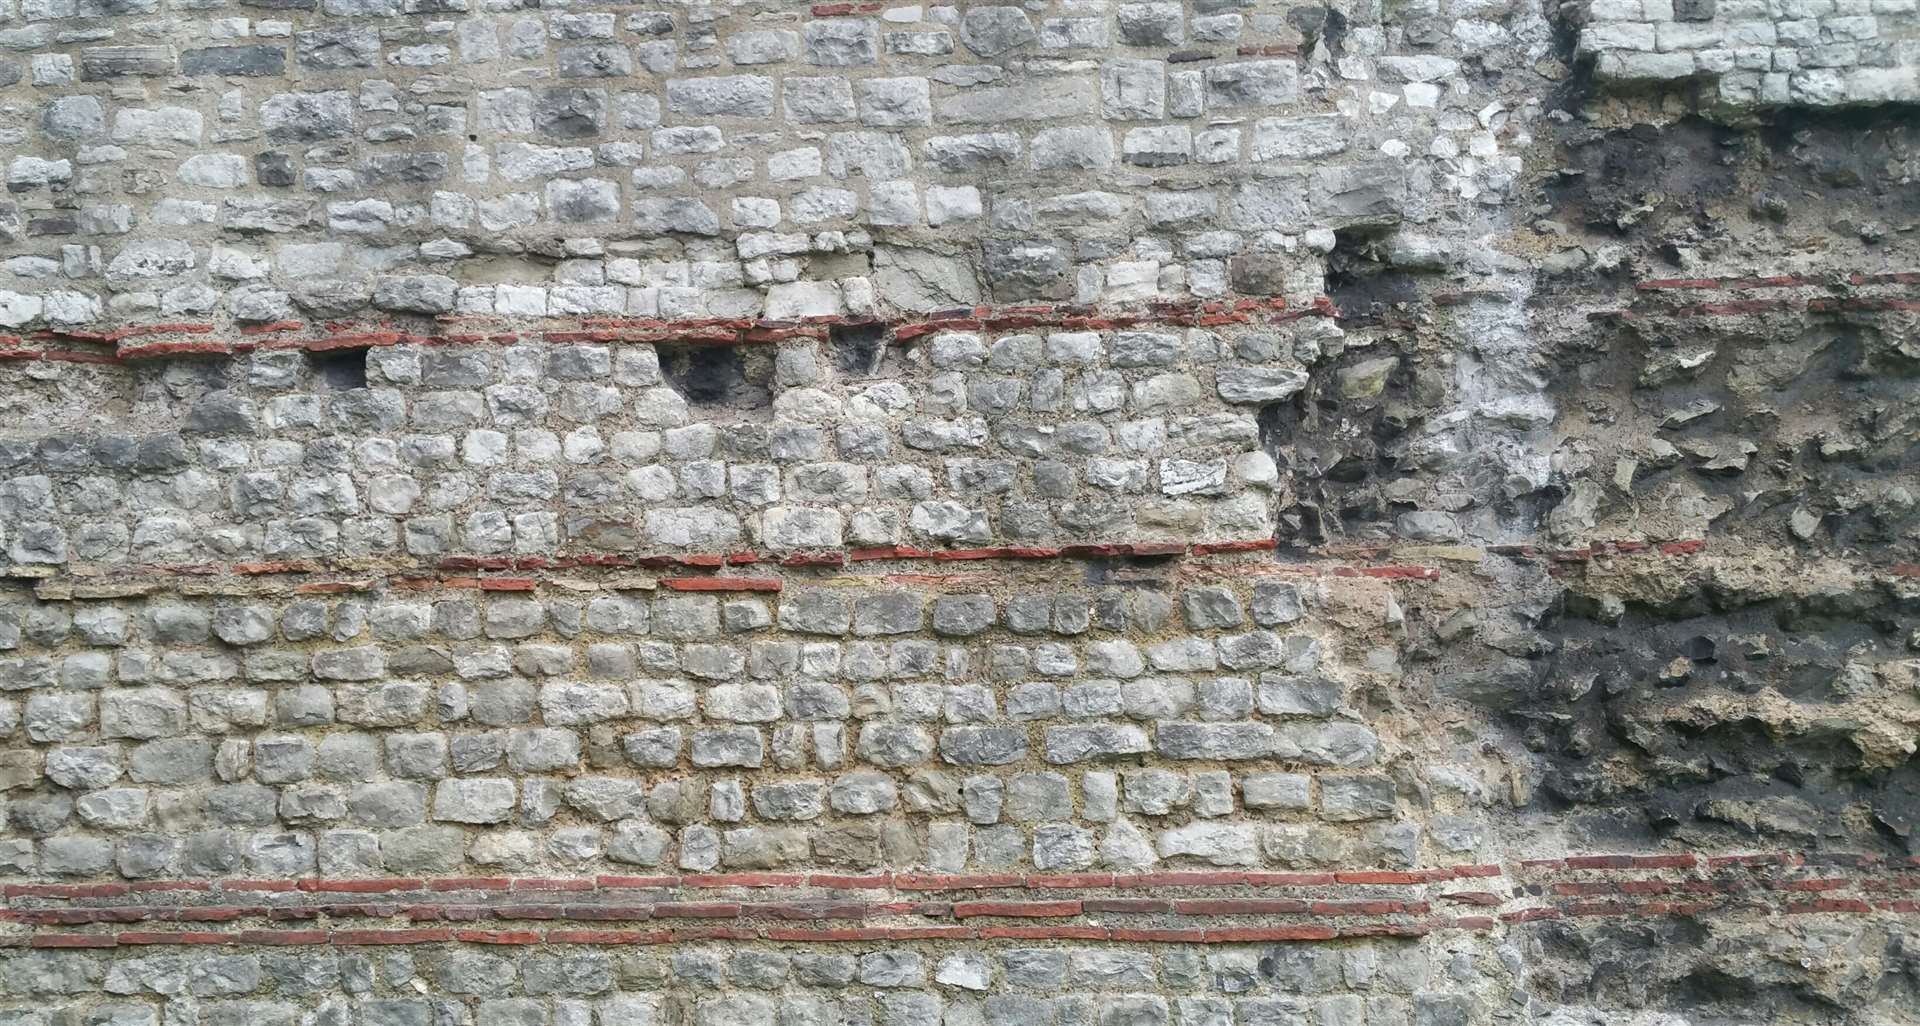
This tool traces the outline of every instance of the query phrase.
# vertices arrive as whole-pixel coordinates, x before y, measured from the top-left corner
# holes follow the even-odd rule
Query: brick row
[[[447,556],[429,568],[398,567],[385,571],[363,571],[348,579],[297,582],[290,590],[295,594],[334,594],[376,591],[388,587],[422,590],[534,591],[548,581],[530,571],[715,570],[725,567],[835,568],[880,561],[972,562],[994,560],[1069,560],[1202,557],[1273,551],[1277,547],[1272,538],[1190,543],[1123,542],[1051,546],[1001,546],[975,549],[931,550],[897,546],[880,549],[847,549],[779,555],[755,552],[626,555],[609,553],[532,557]],[[134,597],[165,589],[164,578],[257,578],[338,573],[329,562],[318,560],[281,560],[209,564],[148,564],[114,567],[89,567],[85,574],[42,577],[38,589],[40,599]],[[1437,567],[1407,564],[1358,565],[1309,557],[1306,561],[1282,565],[1271,572],[1436,582],[1443,572]],[[714,575],[617,582],[623,587],[662,588],[679,591],[778,592],[784,583],[775,577]]]
[[[1331,298],[1322,296],[1297,309],[1279,297],[1157,303],[1138,311],[1102,311],[1088,306],[1047,304],[940,311],[925,317],[882,320],[850,316],[820,316],[798,321],[748,319],[669,320],[585,318],[568,327],[483,331],[446,330],[478,319],[451,315],[437,318],[443,329],[407,332],[386,326],[313,325],[291,320],[242,329],[238,339],[211,338],[217,328],[211,323],[168,323],[102,328],[78,327],[40,330],[25,336],[0,336],[0,359],[60,359],[83,354],[89,362],[120,362],[181,356],[236,355],[264,349],[300,349],[317,352],[398,345],[500,345],[539,341],[557,344],[604,343],[699,345],[765,345],[797,338],[824,340],[834,326],[854,326],[886,330],[896,344],[941,331],[994,331],[1039,328],[1102,330],[1149,326],[1206,327],[1296,319],[1309,316],[1339,317]],[[71,354],[68,350],[28,346],[29,341],[51,344],[83,343],[114,346],[112,353]],[[288,335],[317,328],[327,333],[296,338]]]
[[[506,894],[758,889],[930,893],[1015,890],[1037,891],[1238,888],[1265,890],[1336,887],[1407,887],[1451,881],[1508,877],[1567,895],[1607,893],[1607,887],[1636,893],[1656,885],[1676,889],[1753,885],[1781,891],[1830,891],[1852,886],[1920,888],[1920,874],[1898,871],[1920,867],[1920,856],[1824,855],[1794,852],[1707,854],[1696,853],[1580,855],[1497,864],[1466,864],[1410,870],[1363,869],[1286,872],[1213,870],[1134,873],[1033,873],[957,874],[886,872],[863,874],[761,872],[621,875],[569,878],[455,877],[434,878],[161,880],[95,883],[11,883],[0,886],[0,897],[65,900],[115,899],[171,892],[210,893],[279,893],[305,895],[402,895],[410,893],[482,892]],[[1780,878],[1729,876],[1647,880],[1607,876],[1555,881],[1556,875],[1666,870],[1720,871],[1796,870],[1809,865],[1878,871],[1880,875]],[[1125,899],[1164,902],[1175,899]]]
[[[1786,299],[1757,299],[1727,300],[1718,302],[1637,306],[1630,309],[1609,309],[1590,312],[1589,319],[1599,321],[1617,320],[1630,321],[1660,317],[1679,318],[1735,317],[1779,313],[1920,312],[1920,299],[1873,296],[1848,296],[1844,297],[1817,297]]]
[[[1635,288],[1642,291],[1686,291],[1741,290],[1829,286],[1841,280],[1850,285],[1920,284],[1920,271],[1874,272],[1851,272],[1837,271],[1825,276],[1791,274],[1751,276],[1648,279],[1635,282]]]
[[[13,883],[0,886],[0,896],[67,899],[112,898],[170,891],[211,892],[299,892],[315,894],[380,894],[461,891],[519,892],[734,889],[742,888],[936,892],[974,890],[1184,888],[1239,886],[1266,888],[1350,886],[1406,886],[1503,875],[1501,865],[1465,864],[1406,871],[1352,870],[1317,872],[1185,871],[1141,873],[983,874],[878,873],[862,875],[818,873],[740,873],[628,876],[622,875],[556,879],[493,877],[248,880],[171,880],[124,883]]]
[[[1121,542],[1052,546],[1000,546],[964,549],[860,548],[781,555],[752,551],[631,555],[606,553],[519,557],[449,556],[428,567],[399,567],[365,572],[350,579],[298,582],[290,590],[297,595],[373,592],[388,588],[423,590],[536,591],[551,581],[531,571],[706,570],[758,566],[797,569],[899,561],[955,562],[1200,557],[1277,551],[1273,538],[1189,543]],[[338,573],[328,561],[302,559],[211,564],[167,564],[89,568],[87,575],[44,577],[39,586],[41,599],[131,597],[165,589],[158,577],[228,577],[255,578]],[[1393,561],[1397,552],[1390,545],[1288,554],[1289,563],[1258,565],[1258,573],[1338,576],[1431,582],[1442,579],[1442,567]],[[1503,544],[1462,550],[1462,559],[1490,555],[1574,565],[1606,558],[1697,555],[1709,547],[1705,538],[1663,541],[1613,540],[1575,548],[1555,548],[1530,544]],[[663,588],[679,591],[779,592],[785,584],[779,577],[717,574],[618,582],[620,587]],[[1884,569],[1893,576],[1920,576],[1920,567],[1899,563]],[[939,584],[940,578],[916,574],[908,584]],[[570,577],[567,584],[577,586],[581,579]]]
[[[290,589],[295,594],[369,593],[387,588],[426,590],[534,591],[551,582],[541,576],[477,576],[540,571],[701,570],[759,566],[786,568],[841,567],[859,563],[906,561],[956,562],[1213,556],[1276,551],[1276,541],[1266,538],[1184,544],[1119,542],[1058,546],[1012,546],[935,550],[898,546],[778,555],[753,551],[629,555],[606,553],[524,557],[446,556],[431,567],[398,567],[341,580],[299,582]],[[87,575],[45,577],[38,586],[42,600],[139,596],[165,589],[165,583],[154,577],[255,578],[334,573],[339,570],[324,560],[279,560],[210,564],[166,564],[88,568]],[[1430,582],[1442,579],[1441,567],[1393,562],[1396,551],[1392,546],[1367,546],[1287,554],[1293,562],[1255,565],[1258,573],[1359,577]],[[1666,541],[1612,540],[1569,549],[1527,544],[1502,544],[1462,550],[1462,559],[1489,555],[1575,565],[1605,558],[1691,556],[1707,551],[1707,539],[1679,539]],[[618,582],[621,587],[664,588],[677,591],[778,592],[785,586],[780,578],[716,574]],[[1892,576],[1920,576],[1920,566],[1901,563],[1882,568]],[[941,578],[916,575],[890,583],[939,584]],[[581,579],[570,576],[567,584],[577,586]]]
[[[187,906],[124,905],[6,909],[0,919],[35,927],[150,923],[293,922],[346,918],[405,920],[409,926],[142,930],[74,933],[44,930],[19,935],[10,943],[62,948],[160,944],[372,945],[464,942],[494,944],[668,944],[698,940],[851,941],[941,939],[1043,939],[1129,942],[1224,943],[1330,940],[1364,936],[1416,936],[1439,929],[1482,930],[1545,919],[1766,914],[1909,915],[1920,913],[1920,901],[1899,893],[1920,890],[1920,857],[1826,856],[1781,852],[1707,855],[1695,853],[1576,855],[1513,865],[1464,865],[1412,871],[1098,873],[969,875],[757,873],[578,878],[158,881],[138,884],[8,884],[7,899],[107,900],[175,892],[316,897],[324,903]],[[1418,888],[1426,884],[1503,876],[1517,880],[1508,899],[1493,891],[1459,891],[1432,896],[1404,891],[1374,898],[1333,895],[1274,896],[1274,890],[1362,887]],[[781,900],[632,900],[622,895],[680,888],[769,890]],[[478,927],[451,925],[486,920],[626,924],[622,926]],[[1046,891],[1047,897],[935,897],[941,893],[998,891]],[[869,892],[862,900],[797,897],[802,889]],[[1483,915],[1434,915],[1434,901],[1477,906]],[[1131,897],[1127,892],[1150,888],[1240,891]],[[493,904],[432,898],[452,891],[500,898]],[[1264,922],[1212,924],[1210,920],[1242,916]],[[1115,915],[1143,920],[1117,924],[1106,920]]]
[[[1294,924],[1247,927],[1136,928],[1089,925],[989,925],[845,927],[713,926],[642,930],[592,930],[570,929],[516,930],[442,928],[206,931],[122,931],[115,933],[39,933],[0,941],[0,947],[67,948],[101,948],[159,946],[379,946],[466,943],[494,945],[663,945],[725,941],[764,941],[816,943],[939,940],[1060,940],[1130,943],[1242,944],[1251,943],[1321,941],[1385,937],[1418,937],[1443,929],[1487,931],[1496,927],[1492,917],[1453,917],[1411,922],[1349,926]]]

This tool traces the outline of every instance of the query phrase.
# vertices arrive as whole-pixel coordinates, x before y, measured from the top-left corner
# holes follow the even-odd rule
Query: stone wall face
[[[1774,106],[1836,107],[1881,103],[1911,103],[1920,98],[1920,69],[1916,65],[1915,12],[1900,2],[1867,5],[1830,3],[1791,4],[1686,0],[1655,3],[1596,3],[1588,6],[1589,22],[1580,36],[1582,47],[1597,56],[1597,74],[1613,79],[1667,81],[1700,78],[1715,81],[1719,101],[1731,107]]]
[[[1912,2],[1040,0],[1024,3],[512,3],[505,0],[0,0],[0,1026],[1429,1026],[1920,1022],[1920,499],[1919,17]]]
[[[929,334],[912,371],[888,372],[903,354],[873,349],[877,370],[840,365],[831,346],[808,344],[774,349],[603,344],[402,344],[348,353],[365,364],[343,383],[332,362],[292,349],[262,350],[218,366],[174,362],[136,369],[82,366],[50,388],[22,382],[18,397],[55,426],[66,455],[10,482],[19,511],[10,556],[21,564],[242,561],[356,557],[547,556],[576,551],[698,554],[750,549],[779,554],[857,546],[977,546],[1108,541],[1221,542],[1269,535],[1278,469],[1259,441],[1258,409],[1304,388],[1308,375],[1294,355],[1324,324],[1308,332],[1173,328]],[[125,432],[95,433],[69,389],[126,409]]]
[[[8,703],[9,724],[47,751],[13,752],[11,781],[42,774],[57,790],[10,804],[23,836],[7,843],[11,868],[65,877],[114,872],[125,877],[473,874],[485,866],[530,872],[551,861],[605,872],[620,864],[702,871],[817,866],[1053,871],[1148,866],[1174,856],[1234,867],[1361,858],[1402,868],[1414,864],[1419,830],[1399,818],[1379,736],[1351,713],[1337,657],[1303,622],[1301,589],[1286,581],[1188,587],[1182,592],[1058,589],[1039,581],[1013,595],[908,587],[877,577],[788,587],[775,598],[614,589],[574,595],[361,598],[92,605],[75,622],[36,621],[5,671],[26,700]],[[778,581],[669,577],[667,585],[773,586]],[[154,832],[178,812],[205,829]]]
[[[243,325],[364,313],[693,319],[763,315],[773,319],[971,305],[986,299],[1136,302],[1172,295],[1311,293],[1313,261],[1289,257],[1333,245],[1326,229],[1392,218],[1409,202],[1405,154],[1433,145],[1477,153],[1494,188],[1516,171],[1493,123],[1442,124],[1436,113],[1445,80],[1469,87],[1456,56],[1391,54],[1384,29],[1302,17],[1250,7],[1191,13],[1178,5],[1045,4],[1035,10],[906,6],[828,16],[767,4],[515,11],[375,3],[202,10],[171,24],[141,1],[70,13],[112,33],[74,29],[53,10],[23,10],[5,45],[33,55],[6,67],[11,82],[39,102],[18,125],[23,152],[8,163],[8,235],[78,242],[56,265],[28,267],[0,306],[0,327],[213,317]],[[1382,58],[1380,81],[1357,110],[1333,113],[1320,95],[1332,81],[1375,79],[1358,64],[1304,68],[1298,55],[1315,44]],[[1479,32],[1506,43],[1510,29],[1488,21]]]

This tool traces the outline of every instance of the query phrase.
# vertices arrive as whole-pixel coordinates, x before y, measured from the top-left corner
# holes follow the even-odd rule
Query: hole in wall
[[[1324,290],[1347,319],[1354,321],[1379,321],[1398,305],[1419,302],[1419,293],[1412,276],[1385,263],[1380,254],[1381,243],[1390,231],[1376,226],[1356,226],[1337,230],[1335,248],[1327,254]]]
[[[1310,53],[1317,44],[1324,42],[1329,52],[1336,57],[1343,53],[1343,44],[1349,26],[1344,14],[1329,6],[1301,6],[1287,10],[1286,21],[1303,36],[1303,41],[1300,48],[1303,53]]]
[[[320,387],[328,391],[341,391],[368,388],[367,365],[368,349],[364,348],[309,351],[308,356],[309,364]]]
[[[1127,554],[1082,559],[1081,581],[1086,585],[1101,587],[1112,586],[1148,590],[1165,590],[1168,582],[1160,575],[1177,566],[1182,557],[1176,554]]]
[[[772,360],[770,353],[744,351],[738,347],[702,345],[662,345],[658,348],[662,373],[672,387],[694,405],[751,408],[769,407],[772,401],[770,387]]]
[[[838,324],[830,326],[830,340],[837,370],[844,374],[856,376],[871,376],[878,372],[886,354],[887,343],[885,326],[878,323]]]

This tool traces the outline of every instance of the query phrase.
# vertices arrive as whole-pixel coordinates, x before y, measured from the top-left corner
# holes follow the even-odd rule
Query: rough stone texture
[[[1920,508],[1920,245],[1919,17],[1912,0],[1630,0],[1317,4],[1254,0],[1036,0],[1030,3],[476,3],[465,0],[0,0],[0,856],[0,1023],[9,1026],[1430,1026],[1918,1022]]]

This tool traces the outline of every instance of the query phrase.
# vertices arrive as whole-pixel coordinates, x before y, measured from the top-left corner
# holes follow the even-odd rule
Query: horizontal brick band
[[[1871,273],[1835,271],[1826,277],[1791,274],[1763,276],[1648,279],[1636,282],[1634,288],[1644,291],[1679,291],[1746,290],[1807,287],[1829,287],[1841,284],[1854,285],[1920,284],[1920,271],[1878,272]]]
[[[717,571],[728,568],[806,569],[900,562],[960,563],[965,562],[1192,558],[1273,552],[1279,547],[1272,538],[1183,544],[1107,542],[1059,546],[933,550],[902,547],[833,550],[788,554],[750,552],[624,555],[611,553],[528,557],[454,556],[427,563],[401,561],[372,566],[361,560],[348,567],[326,560],[80,567],[78,572],[37,574],[29,568],[14,567],[10,575],[37,580],[42,599],[129,597],[164,590],[180,579],[196,580],[195,591],[218,591],[218,579],[234,581],[236,593],[261,593],[252,582],[270,578],[323,576],[337,579],[298,581],[285,590],[306,595],[372,591],[380,587],[530,591],[556,581],[550,571],[592,574],[631,570]],[[1374,563],[1359,554],[1289,554],[1289,561],[1259,565],[1266,573],[1436,581],[1443,573],[1439,567],[1392,562]],[[645,590],[775,592],[784,586],[777,576],[712,575],[621,579],[612,586]],[[914,583],[938,583],[937,579],[915,574]]]
[[[749,888],[758,889],[886,890],[942,892],[963,890],[1137,888],[1244,886],[1275,888],[1335,885],[1404,886],[1503,875],[1502,866],[1487,864],[1463,865],[1413,870],[1343,870],[1291,872],[1233,871],[1177,871],[1146,873],[994,874],[876,873],[863,874],[753,872],[714,874],[614,875],[574,878],[460,877],[424,878],[233,880],[162,880],[125,883],[17,883],[0,886],[3,898],[106,899],[166,892],[270,892],[320,894],[388,894],[413,891],[555,892],[615,891],[643,889],[692,890]]]
[[[170,323],[104,328],[45,329],[24,336],[0,334],[0,359],[36,359],[110,363],[183,356],[239,355],[258,350],[297,349],[319,352],[409,344],[429,345],[586,344],[766,345],[793,339],[826,340],[835,325],[885,331],[896,344],[942,331],[1001,331],[1041,328],[1104,330],[1151,326],[1202,327],[1279,322],[1307,317],[1339,317],[1331,299],[1321,296],[1299,308],[1280,298],[1155,303],[1139,311],[1052,304],[966,308],[891,319],[831,316],[789,322],[746,318],[689,320],[582,318],[559,324],[545,318],[541,327],[527,327],[525,321],[451,314],[436,318],[433,331],[405,331],[389,325],[313,324],[291,321],[241,328],[225,338],[213,323]],[[76,343],[110,346],[112,351],[72,350],[58,347]]]
[[[1663,317],[1684,319],[1714,317],[1735,317],[1768,314],[1795,313],[1824,314],[1858,312],[1920,312],[1920,299],[1885,296],[1814,296],[1773,299],[1729,299],[1716,302],[1636,305],[1632,307],[1591,311],[1588,320],[1601,321],[1616,320],[1629,321]]]
[[[1278,551],[1276,540],[1268,538],[1184,544],[1112,542],[1062,546],[1015,546],[937,550],[903,547],[848,549],[784,555],[754,552],[623,555],[606,553],[527,557],[450,556],[426,566],[414,561],[369,568],[362,560],[350,569],[325,560],[289,560],[202,564],[83,567],[79,573],[33,576],[16,567],[12,574],[38,580],[42,599],[129,597],[166,589],[170,579],[264,578],[352,574],[346,579],[299,582],[290,588],[291,593],[319,594],[364,592],[386,587],[510,592],[536,590],[557,580],[531,574],[548,571],[677,570],[695,572],[750,567],[789,569],[903,561],[953,562],[1184,558]],[[1409,561],[1423,559],[1469,564],[1494,556],[1570,565],[1611,558],[1692,556],[1708,548],[1703,538],[1668,541],[1617,540],[1573,548],[1555,548],[1526,544],[1478,546],[1348,546],[1308,552],[1288,551],[1285,562],[1259,565],[1262,573],[1371,578],[1432,582],[1441,579],[1443,568]],[[618,587],[709,592],[779,592],[785,585],[780,577],[715,574],[711,576],[676,576],[617,582]],[[912,584],[938,584],[938,578],[914,574]],[[1912,568],[1903,564],[1888,569],[1896,576],[1909,576]],[[237,593],[258,593],[258,587],[241,587]]]
[[[12,884],[0,889],[8,903],[0,919],[36,928],[144,924],[316,922],[313,928],[164,929],[64,932],[42,929],[13,939],[39,948],[169,944],[376,945],[462,942],[489,944],[660,944],[719,940],[814,941],[1056,939],[1128,942],[1233,943],[1421,935],[1438,930],[1473,930],[1560,917],[1920,913],[1920,857],[1779,853],[1578,855],[1506,865],[1470,864],[1405,871],[1079,873],[1075,874],[881,874],[758,873],[530,878],[183,880],[116,884]],[[638,929],[508,925],[494,928],[439,925],[480,922],[650,924]],[[384,920],[389,925],[341,927],[339,920]]]
[[[1437,922],[1346,927],[1302,926],[1232,928],[1152,929],[1061,926],[763,928],[701,927],[661,930],[509,930],[439,929],[357,930],[255,930],[231,932],[185,931],[181,932],[125,931],[115,934],[46,933],[33,935],[23,946],[38,948],[104,948],[159,945],[319,945],[352,946],[463,943],[502,945],[556,944],[606,946],[755,941],[814,943],[937,940],[1063,940],[1138,943],[1236,944],[1421,936],[1442,927],[1483,931],[1495,927],[1483,917],[1463,917]]]

